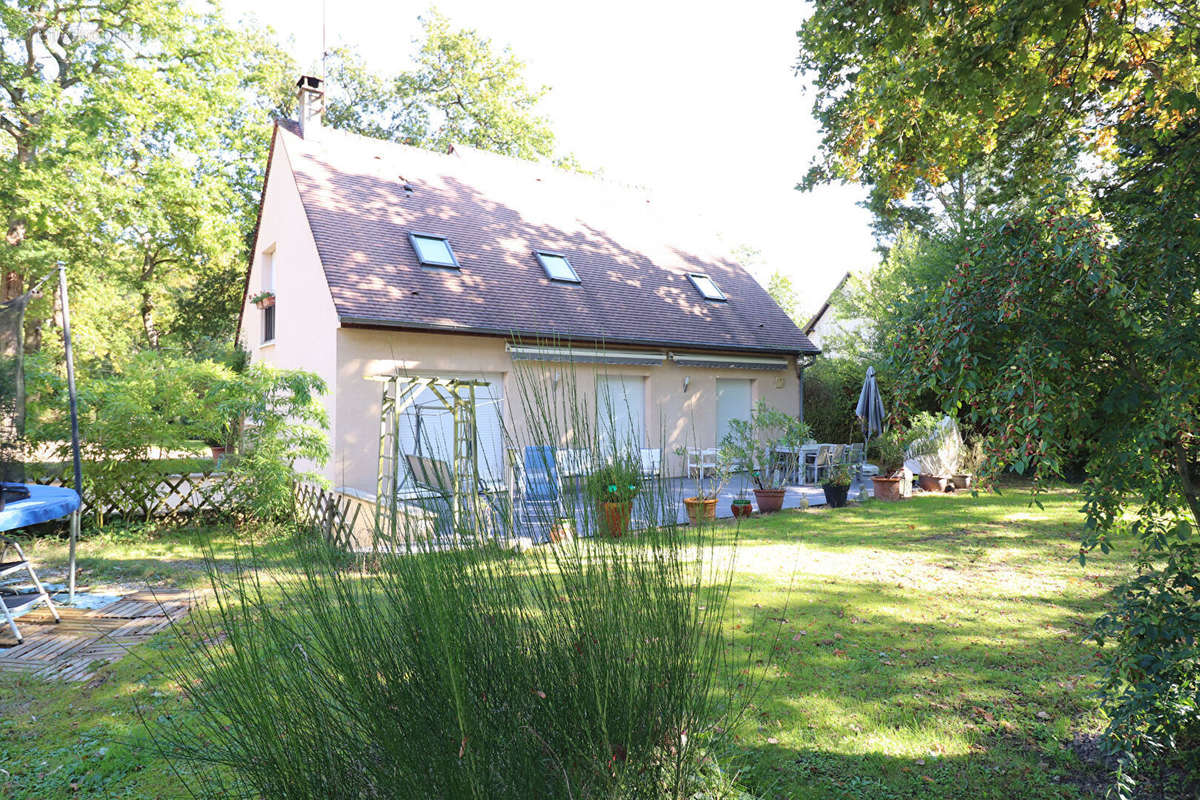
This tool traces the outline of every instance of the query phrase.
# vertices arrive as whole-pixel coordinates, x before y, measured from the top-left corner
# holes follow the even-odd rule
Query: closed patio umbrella
[[[856,409],[856,415],[862,422],[864,438],[864,459],[870,436],[881,434],[885,412],[875,376],[875,371],[873,367],[868,367]]]

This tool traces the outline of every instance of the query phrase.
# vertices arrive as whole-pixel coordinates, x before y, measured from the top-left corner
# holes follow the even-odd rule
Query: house
[[[719,243],[699,226],[680,222],[644,192],[546,166],[464,148],[435,153],[322,128],[320,80],[305,77],[300,83],[300,122],[278,122],[274,131],[238,331],[239,341],[254,361],[315,372],[327,382],[332,458],[325,472],[334,485],[367,494],[375,492],[380,438],[380,390],[369,376],[390,373],[483,380],[477,416],[481,470],[497,478],[510,460],[499,432],[502,425],[524,428],[516,374],[522,363],[574,369],[577,390],[595,404],[619,404],[625,411],[622,433],[664,452],[671,470],[676,446],[715,446],[732,418],[745,418],[756,400],[799,414],[799,370],[818,350],[745,270],[719,254]],[[417,403],[403,449],[444,447],[449,434],[445,417]],[[253,300],[264,292],[273,294],[273,305],[262,309]]]
[[[834,357],[843,354],[841,351],[848,337],[861,337],[869,334],[868,321],[847,316],[839,308],[839,301],[851,276],[851,272],[847,272],[831,292],[826,300],[804,327],[804,334],[825,356]]]

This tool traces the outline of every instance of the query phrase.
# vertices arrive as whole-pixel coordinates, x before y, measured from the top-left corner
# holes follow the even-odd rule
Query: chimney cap
[[[320,89],[323,82],[323,80],[314,76],[305,75],[301,75],[296,83],[297,87],[302,88]]]

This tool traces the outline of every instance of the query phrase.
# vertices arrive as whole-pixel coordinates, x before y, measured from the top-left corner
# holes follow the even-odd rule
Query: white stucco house
[[[274,129],[237,336],[253,361],[313,371],[326,381],[332,456],[325,474],[335,486],[372,493],[377,483],[380,391],[367,377],[389,372],[486,380],[478,417],[479,443],[488,471],[503,471],[507,459],[497,431],[504,425],[522,426],[515,372],[522,363],[572,364],[579,392],[598,400],[623,402],[628,409],[628,434],[670,455],[679,444],[715,445],[732,417],[745,417],[756,400],[799,414],[799,372],[819,350],[742,267],[726,258],[712,233],[674,214],[645,193],[551,167],[459,147],[441,154],[323,129],[321,81],[306,77],[300,81],[301,122],[279,122]],[[427,421],[425,436],[446,436],[436,421]]]

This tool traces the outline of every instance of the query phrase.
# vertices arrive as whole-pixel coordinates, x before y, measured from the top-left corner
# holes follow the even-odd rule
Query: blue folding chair
[[[548,446],[526,446],[523,461],[521,501],[522,517],[528,522],[531,511],[537,513],[538,528],[547,531],[561,512],[562,504],[562,482],[555,458],[554,449]],[[548,538],[546,534],[539,530],[539,539]]]

